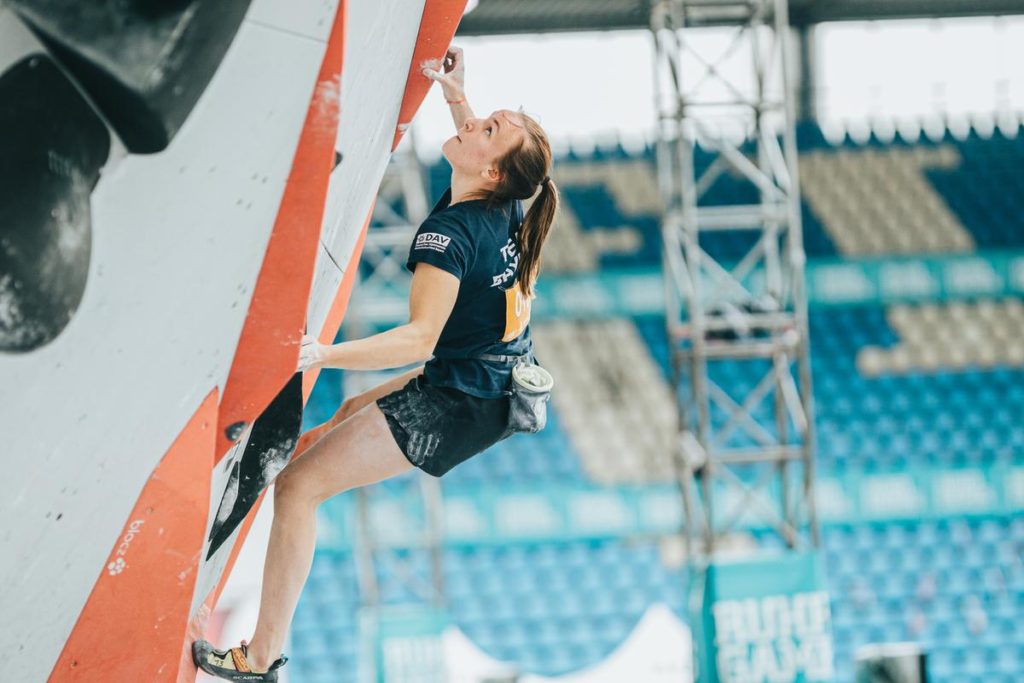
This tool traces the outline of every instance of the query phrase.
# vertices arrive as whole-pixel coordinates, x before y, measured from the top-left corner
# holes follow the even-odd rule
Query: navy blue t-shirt
[[[433,352],[434,357],[425,364],[424,373],[429,384],[451,387],[481,398],[499,398],[510,388],[512,362],[475,359],[469,357],[482,353],[508,355],[532,354],[533,346],[529,323],[532,304],[517,287],[519,256],[514,239],[523,219],[522,200],[507,201],[489,210],[484,200],[469,200],[450,205],[451,191],[449,187],[419,228],[411,245],[406,266],[412,272],[417,262],[425,262],[454,274],[460,281],[457,299]]]

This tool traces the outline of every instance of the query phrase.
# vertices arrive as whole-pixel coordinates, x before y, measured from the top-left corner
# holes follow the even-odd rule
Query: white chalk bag
[[[525,432],[534,433],[540,431],[545,426],[547,418],[547,404],[550,398],[553,385],[553,377],[547,370],[536,364],[520,360],[512,369],[510,408],[508,428],[513,432]]]

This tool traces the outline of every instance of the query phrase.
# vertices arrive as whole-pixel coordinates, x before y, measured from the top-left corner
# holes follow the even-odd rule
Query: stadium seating
[[[820,475],[836,477],[912,472],[920,468],[992,468],[1021,463],[1024,452],[1024,307],[1019,298],[978,298],[959,301],[814,307],[809,316]],[[1024,670],[1024,520],[1004,513],[908,519],[864,519],[824,525],[822,550],[832,596],[836,681],[852,682],[854,652],[868,642],[915,640],[926,645],[933,683],[1017,683]],[[1011,138],[999,132],[985,139],[972,128],[963,140],[948,132],[940,139],[906,139],[829,142],[815,124],[799,126],[805,244],[810,258],[981,252],[1024,247],[1024,126]],[[673,431],[668,350],[662,317],[642,315],[597,321],[534,321],[538,356],[560,379],[543,433],[511,437],[451,471],[441,482],[446,490],[552,484],[627,484],[670,481],[671,473],[661,454]],[[666,564],[656,542],[617,538],[445,548],[444,568],[450,609],[458,626],[485,652],[535,673],[556,675],[594,664],[624,639],[648,605],[661,601],[684,617],[685,571]],[[633,156],[620,148],[573,152],[556,163],[556,178],[567,204],[545,253],[545,272],[566,273],[659,263],[658,203],[652,148]],[[292,629],[294,681],[355,681],[356,613],[359,600],[351,554],[333,549],[319,550]],[[748,391],[767,369],[755,363],[719,361],[709,366],[710,379],[728,393]],[[709,204],[756,202],[751,185],[725,172],[707,190]],[[747,235],[717,234],[702,246],[720,258],[739,258],[752,243]],[[310,419],[325,420],[340,399],[317,388],[309,405]],[[380,585],[386,604],[414,599],[395,579]],[[448,167],[442,162],[429,169],[433,196],[447,185]],[[428,574],[427,557],[409,551],[420,574]],[[728,446],[750,446],[750,437],[737,430]],[[754,529],[758,543],[772,548],[776,537]],[[698,148],[697,172],[707,168],[711,156]],[[324,662],[344,663],[341,674]],[[589,349],[585,365],[578,349]]]
[[[1016,683],[1024,648],[1017,620],[1024,606],[1024,520],[1005,517],[826,526],[823,531],[823,555],[829,575],[834,635],[836,681],[851,681],[856,648],[870,642],[916,640],[930,652],[931,680],[940,683]],[[455,623],[486,653],[537,674],[558,675],[598,662],[628,635],[647,606],[662,601],[685,619],[686,572],[666,566],[655,543],[648,541],[607,540],[445,549],[444,562],[449,604]],[[292,630],[296,681],[356,681],[351,665],[356,649],[357,588],[352,558],[346,553],[318,552]],[[410,599],[397,582],[380,586],[386,604]],[[426,576],[428,556],[419,551],[405,556]],[[323,659],[348,665],[340,671],[316,663]],[[770,548],[776,537],[763,532],[762,543]]]
[[[802,222],[804,247],[809,257],[842,255],[945,252],[1014,248],[1024,245],[1024,232],[1020,217],[1024,212],[1024,177],[1018,172],[1024,162],[1024,124],[1009,138],[998,127],[985,139],[973,126],[963,140],[949,132],[935,141],[922,131],[912,142],[897,136],[890,144],[883,143],[875,136],[861,144],[848,135],[841,143],[829,143],[816,124],[804,121],[798,129],[802,191]],[[554,177],[565,199],[562,220],[570,225],[561,233],[578,235],[627,225],[636,248],[630,253],[621,242],[613,242],[614,248],[597,252],[599,266],[658,264],[660,256],[657,179],[653,146],[631,155],[620,147],[573,153],[556,161]],[[712,183],[700,200],[702,205],[754,204],[758,199],[754,186],[734,172],[725,171]],[[547,272],[580,270],[593,259],[592,246],[583,262],[571,253],[580,251],[578,240],[554,240],[545,251]],[[739,259],[753,243],[753,236],[740,233],[718,233],[702,237],[702,247],[721,260]],[[449,182],[450,168],[443,158],[429,168],[431,196],[438,196]],[[698,145],[695,155],[695,175],[699,177],[711,164],[712,154]]]

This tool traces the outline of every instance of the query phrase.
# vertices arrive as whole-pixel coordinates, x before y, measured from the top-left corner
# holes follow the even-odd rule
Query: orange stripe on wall
[[[464,13],[467,0],[426,0],[424,7],[419,31],[409,71],[405,92],[399,114],[397,127],[392,145],[392,150],[397,148],[401,139],[430,88],[433,82],[421,73],[424,62],[433,59],[443,59]]]
[[[224,432],[229,426],[240,422],[250,426],[294,374],[311,290],[329,180],[333,165],[340,107],[340,85],[345,27],[346,3],[342,1],[337,11],[303,129],[298,142],[292,167],[239,340],[224,392],[217,432],[216,461],[222,459],[233,445]]]
[[[187,625],[204,542],[204,533],[210,505],[210,470],[217,420],[218,390],[214,388],[200,405],[157,466],[135,504],[50,675],[50,682],[94,680],[171,681],[179,677],[181,638]]]

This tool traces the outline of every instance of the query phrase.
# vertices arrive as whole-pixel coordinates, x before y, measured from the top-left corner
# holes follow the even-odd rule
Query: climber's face
[[[454,172],[474,177],[479,176],[484,183],[490,184],[500,182],[501,175],[496,162],[524,140],[525,132],[521,118],[517,113],[506,110],[498,110],[486,118],[473,118],[467,119],[456,135],[448,139],[442,146],[442,152],[452,166]]]

